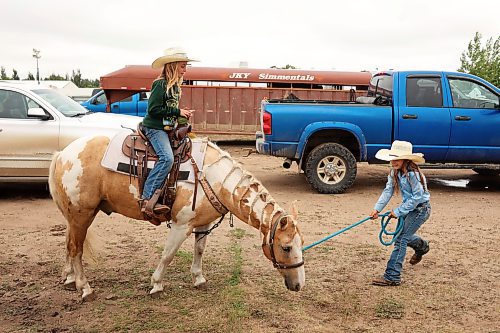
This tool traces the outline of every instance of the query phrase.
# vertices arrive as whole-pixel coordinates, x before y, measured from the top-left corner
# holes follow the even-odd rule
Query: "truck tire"
[[[357,168],[356,159],[350,151],[342,145],[334,143],[326,143],[315,147],[307,157],[305,168],[305,172],[307,180],[314,189],[320,193],[329,194],[339,194],[345,192],[354,182],[357,172]]]
[[[496,176],[500,174],[500,170],[496,169],[480,168],[473,168],[472,170],[478,174],[484,176]]]

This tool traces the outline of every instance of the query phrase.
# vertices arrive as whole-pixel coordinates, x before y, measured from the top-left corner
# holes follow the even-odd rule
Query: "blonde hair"
[[[403,162],[403,166],[400,170],[395,170],[394,168],[391,172],[394,184],[395,184],[394,189],[394,190],[396,194],[399,190],[399,183],[398,174],[401,173],[401,175],[406,175],[409,181],[409,178],[408,171],[412,171],[419,174],[420,182],[425,192],[427,189],[426,183],[424,179],[424,175],[416,163],[410,160],[404,159]]]
[[[164,65],[162,72],[158,78],[156,79],[164,79],[166,82],[166,91],[169,91],[173,86],[177,85],[179,89],[179,94],[181,90],[180,87],[183,81],[183,77],[179,77],[179,63],[181,62],[172,62]]]

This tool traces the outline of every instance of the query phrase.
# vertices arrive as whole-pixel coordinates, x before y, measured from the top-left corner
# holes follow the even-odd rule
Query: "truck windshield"
[[[49,103],[59,111],[66,116],[70,117],[78,115],[82,115],[90,112],[78,103],[70,98],[52,89],[36,89],[32,91]]]

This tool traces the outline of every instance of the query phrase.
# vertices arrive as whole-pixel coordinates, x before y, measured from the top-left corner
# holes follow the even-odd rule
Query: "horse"
[[[85,275],[82,262],[83,249],[88,230],[98,212],[102,211],[107,214],[116,213],[138,220],[144,220],[138,204],[139,196],[137,183],[127,175],[111,171],[100,164],[111,138],[104,136],[90,136],[77,139],[61,151],[54,154],[49,171],[49,187],[52,198],[67,222],[66,239],[66,259],[62,272],[62,282],[65,288],[79,291],[83,300],[90,300],[96,296]],[[209,140],[199,177],[204,179],[212,189],[212,193],[226,209],[240,220],[259,230],[262,237],[262,249],[265,257],[269,259],[282,276],[287,290],[300,291],[305,283],[304,263],[302,253],[303,237],[298,227],[297,210],[294,204],[291,205],[291,214],[287,214],[272,197],[264,186],[229,155]],[[182,244],[195,231],[194,254],[191,269],[194,287],[204,287],[207,281],[202,272],[202,258],[207,238],[198,232],[208,231],[213,222],[223,215],[203,190],[197,189],[193,183],[178,182],[175,201],[172,206],[171,228],[168,234],[160,262],[151,277],[151,287],[149,294],[153,296],[163,291],[163,278],[165,270]]]

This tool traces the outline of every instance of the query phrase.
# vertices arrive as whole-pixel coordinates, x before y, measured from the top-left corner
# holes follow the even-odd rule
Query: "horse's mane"
[[[225,176],[221,182],[222,186],[224,185],[232,174],[237,171],[241,172],[241,177],[231,193],[234,198],[237,190],[243,186],[247,187],[242,194],[240,201],[247,202],[249,197],[250,199],[252,192],[256,193],[251,202],[249,202],[250,210],[247,223],[251,225],[251,215],[255,210],[255,206],[259,200],[263,203],[263,206],[260,217],[260,229],[264,226],[268,227],[265,217],[266,209],[268,206],[272,206],[273,210],[269,216],[270,220],[279,213],[284,213],[284,211],[276,202],[265,187],[262,184],[253,174],[245,170],[240,163],[233,159],[229,153],[223,150],[214,143],[209,141],[208,145],[216,150],[219,154],[219,158],[214,162],[206,166],[208,168],[224,160],[229,160],[232,166],[230,171]]]

